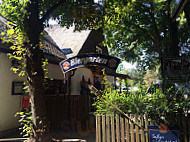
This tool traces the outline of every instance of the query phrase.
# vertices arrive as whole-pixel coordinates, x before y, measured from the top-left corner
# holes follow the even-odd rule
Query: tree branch
[[[40,23],[42,23],[49,17],[51,13],[55,10],[62,4],[67,1],[65,0],[61,0],[58,2],[47,11],[40,20]]]

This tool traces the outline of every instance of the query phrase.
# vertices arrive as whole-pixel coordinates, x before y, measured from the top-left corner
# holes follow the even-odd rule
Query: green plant
[[[185,95],[183,91],[178,89],[178,91],[176,91],[172,88],[168,89],[167,92],[163,93],[163,89],[155,87],[152,86],[152,92],[148,93],[147,88],[146,88],[142,85],[140,86],[138,91],[123,91],[121,92],[117,90],[115,90],[111,84],[105,80],[104,81],[105,86],[105,90],[101,92],[103,97],[110,102],[116,106],[125,113],[138,114],[148,114],[149,118],[150,118],[159,124],[174,125],[178,125],[179,127],[181,119],[180,118],[185,116],[185,114],[188,115],[187,113],[190,109],[190,99],[186,94],[186,98]],[[109,114],[120,113],[108,103],[104,101],[101,97],[97,97],[97,101],[93,104],[95,105],[97,109],[95,113],[96,114]]]
[[[22,131],[21,134],[22,135],[25,137],[32,136],[34,135],[32,129],[33,128],[32,115],[31,111],[27,112],[17,112],[15,115],[15,117],[18,116],[20,117],[19,121],[21,124],[20,130]]]
[[[32,112],[30,111],[20,111],[22,112],[17,112],[15,115],[15,117],[19,116],[20,117],[19,121],[21,125],[20,130],[22,131],[21,134],[22,135],[24,136],[22,137],[33,137],[34,135],[33,129],[34,130],[35,130],[40,133],[42,133],[40,134],[44,133],[47,128],[47,126],[42,123],[47,120],[45,120],[45,119],[37,117],[37,118],[39,121],[39,125],[41,125],[41,129],[38,129],[34,128],[33,121]]]

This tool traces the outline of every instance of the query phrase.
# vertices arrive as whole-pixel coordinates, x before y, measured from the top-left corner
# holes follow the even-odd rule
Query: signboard
[[[179,133],[178,129],[173,127],[173,128],[171,127],[163,129],[165,127],[160,128],[157,126],[148,126],[149,134],[149,142],[180,142],[179,139]]]
[[[25,94],[23,87],[24,89],[24,85],[23,82],[12,82],[12,95],[24,95],[24,92]]]
[[[65,73],[76,68],[87,66],[94,66],[92,65],[97,66],[97,65],[100,66],[104,66],[106,68],[113,69],[111,70],[116,70],[118,66],[119,62],[120,64],[120,59],[116,58],[117,57],[108,56],[101,54],[85,54],[83,55],[79,55],[65,60],[61,62],[60,63],[61,68],[62,68],[63,73]]]
[[[188,81],[190,76],[190,58],[188,57],[179,57],[177,58],[163,58],[163,69],[164,77],[168,79],[168,80],[177,81],[183,82],[184,81]]]
[[[23,109],[24,108],[30,108],[30,97],[28,96],[22,96],[21,108]]]

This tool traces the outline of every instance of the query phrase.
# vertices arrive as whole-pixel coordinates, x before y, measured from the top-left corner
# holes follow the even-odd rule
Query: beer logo
[[[70,63],[69,62],[65,62],[63,65],[63,69],[66,70],[68,70],[70,66]]]
[[[109,62],[109,66],[112,68],[116,67],[117,63],[118,62],[114,59],[110,59]]]

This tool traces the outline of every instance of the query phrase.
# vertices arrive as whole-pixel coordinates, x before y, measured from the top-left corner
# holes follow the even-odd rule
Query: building
[[[91,95],[87,86],[87,84],[91,84],[99,89],[103,89],[103,85],[100,83],[103,78],[102,69],[106,68],[105,72],[108,80],[113,83],[115,82],[115,77],[126,78],[130,76],[116,73],[116,69],[119,63],[120,63],[120,59],[110,56],[107,47],[101,46],[101,42],[103,41],[104,37],[101,29],[96,30],[74,31],[74,27],[70,27],[69,29],[58,26],[53,26],[46,29],[46,30],[60,48],[66,55],[67,59],[60,63],[63,73],[65,82],[68,87],[67,88],[66,95],[49,96],[49,109],[51,113],[49,113],[49,117],[58,116],[60,120],[53,120],[54,124],[57,123],[57,126],[62,127],[69,126],[71,121],[72,127],[76,128],[78,123],[84,123],[88,122],[89,118],[95,110],[92,106],[95,97]]]
[[[58,26],[54,26],[50,28],[47,28],[44,37],[44,45],[42,49],[49,63],[46,67],[48,71],[46,84],[45,97],[46,106],[48,111],[48,118],[52,129],[58,129],[79,128],[77,124],[86,123],[89,118],[92,114],[94,110],[92,106],[94,96],[91,96],[88,89],[87,84],[94,84],[98,89],[102,89],[103,87],[100,83],[103,77],[102,73],[102,69],[106,67],[106,74],[110,82],[114,82],[115,77],[120,77],[125,78],[130,76],[115,73],[115,71],[120,61],[119,59],[109,55],[107,47],[101,46],[100,44],[104,38],[101,29],[97,30],[89,30],[78,32],[74,32],[74,28],[72,26],[70,29],[62,28]],[[19,126],[18,119],[14,117],[15,113],[19,111],[24,107],[28,107],[28,100],[27,95],[23,91],[25,77],[19,77],[9,68],[18,64],[12,59],[10,60],[6,53],[14,52],[9,49],[9,45],[1,42],[0,47],[0,83],[1,87],[0,92],[0,104],[1,108],[0,115],[0,137],[3,137],[13,129]],[[72,59],[80,59],[87,63],[77,67],[71,69],[63,74],[63,66],[60,66],[60,62],[68,61]],[[4,30],[2,26],[6,25],[6,20],[0,15],[0,20],[1,30]],[[85,61],[87,57],[89,61]],[[93,61],[89,62],[93,57]]]
[[[27,107],[28,103],[28,96],[24,93],[23,88],[24,87],[23,83],[26,79],[24,77],[20,77],[11,70],[11,67],[14,66],[19,65],[17,61],[13,59],[9,59],[8,53],[12,53],[13,51],[8,48],[12,45],[10,44],[2,43],[2,40],[0,43],[0,108],[1,106],[0,113],[0,138],[5,136],[18,129],[19,124],[18,120],[19,118],[14,117],[17,112],[21,111],[22,107]],[[59,66],[58,65],[60,61],[66,58],[65,55],[58,47],[48,35],[46,34],[44,37],[44,46],[43,50],[45,54],[49,61],[49,63],[47,67],[48,71],[49,71],[47,75],[49,78],[53,78],[59,82],[63,79],[63,75],[61,70]],[[4,27],[6,25],[7,21],[0,15],[0,30],[1,32],[5,30]]]

